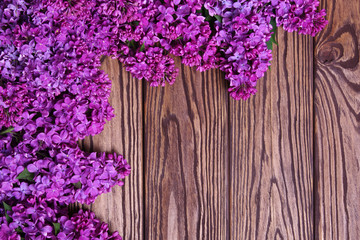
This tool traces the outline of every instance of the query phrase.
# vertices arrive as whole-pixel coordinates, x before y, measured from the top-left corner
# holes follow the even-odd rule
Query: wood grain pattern
[[[117,230],[124,239],[143,239],[143,156],[142,152],[143,146],[143,141],[142,132],[143,122],[142,85],[141,81],[134,79],[119,65],[118,61],[107,57],[102,64],[102,69],[107,73],[112,81],[112,91],[109,101],[115,110],[115,117],[105,125],[104,130],[101,134],[85,139],[83,143],[85,149],[98,152],[116,152],[123,155],[129,162],[132,168],[130,176],[126,178],[122,187],[117,186],[113,188],[111,192],[100,196],[90,208],[101,220],[108,223],[111,231]]]
[[[359,63],[360,25],[360,2],[356,0],[346,1],[327,0],[322,2],[322,7],[327,9],[329,24],[325,30],[316,38],[315,59],[315,117],[315,190],[315,227],[316,239],[360,239],[360,181],[360,149],[359,145],[360,139],[360,67]]]
[[[274,58],[272,62],[271,71],[259,82],[257,95],[246,102],[230,100],[230,135],[231,203],[230,207],[231,217],[231,239],[313,239],[313,148],[312,133],[313,129],[312,68],[312,52],[313,46],[311,37],[286,33],[281,29],[277,35],[279,47],[274,48]]]
[[[145,222],[145,239],[228,239],[228,231],[228,132],[227,93],[222,75],[217,70],[202,73],[181,65],[177,58],[177,65],[180,69],[180,74],[174,85],[163,88],[146,87],[145,108],[145,179],[146,183]]]

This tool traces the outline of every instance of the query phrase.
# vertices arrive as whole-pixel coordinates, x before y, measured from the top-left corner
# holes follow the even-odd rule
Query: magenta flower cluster
[[[211,1],[214,3],[209,3],[209,11],[222,17],[222,21],[217,39],[220,43],[222,54],[220,58],[220,69],[225,72],[227,78],[230,82],[229,93],[235,99],[246,99],[256,93],[256,84],[258,79],[264,76],[270,65],[272,58],[271,49],[268,48],[267,44],[271,37],[271,31],[273,27],[270,20],[273,18],[277,26],[281,26],[289,32],[296,31],[303,34],[308,34],[313,36],[326,25],[327,21],[324,19],[325,11],[316,12],[319,2],[315,0],[255,0],[251,1],[245,0],[235,2],[231,1]]]
[[[236,99],[246,99],[256,92],[256,82],[268,70],[272,57],[268,42],[272,41],[274,26],[282,26],[285,30],[314,35],[326,25],[325,10],[318,11],[318,0],[173,0],[112,0],[1,0],[0,5],[0,203],[0,239],[9,239],[121,239],[117,232],[109,236],[107,225],[96,220],[93,213],[81,211],[71,217],[64,206],[76,202],[90,204],[101,194],[109,191],[114,186],[123,184],[122,180],[130,173],[130,166],[122,156],[114,153],[87,153],[78,148],[77,141],[91,135],[96,135],[102,131],[105,123],[115,115],[108,101],[111,89],[111,83],[107,75],[99,69],[102,56],[107,55],[118,59],[134,77],[148,81],[151,86],[163,86],[174,82],[178,73],[172,56],[181,57],[182,63],[202,71],[213,68],[218,68],[225,73],[225,77],[230,83],[229,94]]]
[[[78,239],[90,240],[97,239],[102,239],[121,240],[121,238],[117,232],[110,234],[108,232],[108,225],[99,221],[92,212],[80,210],[79,212],[70,216],[67,208],[58,204],[54,201],[47,201],[44,199],[33,196],[29,196],[26,200],[18,201],[10,200],[3,203],[3,208],[0,208],[0,235],[0,239],[9,240],[32,239],[57,239],[61,240]]]
[[[118,47],[119,38],[108,27],[108,22],[114,22],[114,17],[105,10],[118,4],[104,1],[75,1],[5,0],[0,2],[0,150],[0,202],[5,206],[9,206],[10,210],[3,209],[0,216],[9,215],[1,220],[0,239],[14,238],[39,239],[53,238],[64,239],[78,239],[81,235],[82,239],[120,239],[116,232],[113,236],[108,235],[106,225],[100,224],[93,214],[81,212],[72,217],[62,211],[56,212],[65,205],[76,202],[90,204],[101,194],[109,191],[114,185],[123,185],[122,179],[130,174],[130,167],[123,157],[114,153],[86,153],[78,147],[77,141],[87,136],[100,133],[106,121],[113,117],[113,110],[108,101],[111,88],[111,82],[105,73],[99,69],[101,55],[117,55]],[[131,5],[128,11],[118,16],[120,25],[123,20],[132,21]],[[63,231],[57,231],[52,223],[58,223]],[[60,216],[67,218],[64,222]]]
[[[229,93],[235,100],[246,99],[256,93],[256,84],[258,79],[264,76],[270,65],[272,55],[267,43],[271,40],[274,26],[283,26],[288,32],[297,31],[303,34],[309,34],[313,36],[326,25],[325,10],[317,12],[318,0],[240,0],[236,1],[230,0],[214,0],[158,1],[146,1],[139,5],[137,20],[131,23],[128,28],[129,32],[126,36],[132,36],[122,40],[129,41],[128,52],[123,52],[119,59],[124,63],[125,67],[134,77],[149,81],[151,86],[164,86],[167,81],[171,85],[174,81],[178,71],[174,66],[174,62],[168,55],[180,56],[184,64],[202,71],[213,68],[218,68],[225,73],[225,77],[230,83]]]

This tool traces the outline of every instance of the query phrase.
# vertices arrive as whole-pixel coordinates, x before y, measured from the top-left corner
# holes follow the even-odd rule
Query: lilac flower
[[[85,237],[88,239],[101,239],[122,240],[117,231],[110,235],[109,232],[108,225],[99,221],[92,212],[80,210],[80,211],[72,216],[69,215],[67,208],[52,201],[45,201],[44,199],[31,196],[28,196],[27,200],[19,201],[9,198],[3,200],[2,205],[11,209],[6,211],[4,208],[0,208],[0,214],[4,214],[6,212],[9,221],[4,217],[0,217],[0,239],[21,239],[21,235],[26,239],[80,239]]]
[[[0,171],[1,175],[0,180],[0,200],[13,195],[14,199],[22,200],[29,194],[49,200],[55,200],[62,203],[73,203],[77,201],[81,203],[91,203],[102,193],[109,192],[112,187],[116,185],[123,185],[121,180],[130,174],[130,167],[121,155],[113,154],[106,154],[86,153],[79,149],[75,142],[57,144],[53,143],[49,145],[45,143],[33,145],[31,149],[24,148],[25,142],[32,141],[31,136],[27,136],[30,140],[19,143],[12,151],[5,154],[0,154]],[[15,136],[11,141],[16,141]]]
[[[281,0],[278,4],[274,3],[273,6],[275,7],[277,24],[278,26],[282,25],[284,29],[290,32],[297,31],[303,34],[307,34],[313,36],[322,29],[323,29],[327,22],[324,18],[326,14],[325,10],[322,10],[316,13],[316,10],[319,5],[319,0]]]

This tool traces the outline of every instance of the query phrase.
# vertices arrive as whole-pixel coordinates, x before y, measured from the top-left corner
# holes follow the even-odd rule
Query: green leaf
[[[12,217],[11,219],[7,213],[5,213],[6,221],[9,223],[13,222],[12,221]]]
[[[213,18],[209,15],[210,16],[206,16],[205,21],[206,21],[210,22]]]
[[[23,233],[22,229],[20,228],[22,227],[19,227],[14,230],[18,233]]]
[[[222,17],[218,15],[214,15],[214,16],[218,22],[219,21],[221,24],[222,22]]]
[[[4,206],[6,220],[8,223],[12,222],[12,217],[11,219],[7,213],[7,211],[12,211],[12,210],[11,206],[10,206],[4,202],[3,203],[3,208]]]
[[[12,132],[14,129],[14,127],[10,127],[4,130],[5,131],[0,132],[0,136],[1,135]]]
[[[30,173],[27,169],[26,167],[17,177],[16,179],[23,180],[33,181],[34,175],[34,173]]]
[[[132,41],[129,41],[127,45],[131,48],[135,49],[135,42],[136,44],[135,40],[130,40]]]
[[[202,16],[206,17],[210,16],[209,13],[209,11],[203,6],[201,9]]]
[[[143,43],[140,49],[140,52],[143,52],[145,49],[145,44]]]
[[[274,42],[277,46],[278,44],[276,40],[275,41],[276,30],[277,32],[276,19],[273,17],[272,16],[270,23],[272,26],[272,28],[271,33],[272,31],[271,38],[270,37],[269,41],[266,42],[267,46],[267,47],[269,50],[273,50],[273,44]]]
[[[271,39],[270,40],[266,42],[267,46],[267,47],[269,50],[273,50],[272,42]]]
[[[12,211],[12,210],[11,206],[10,206],[4,202],[3,203],[4,209],[7,211]]]
[[[270,21],[270,25],[271,24],[273,28],[272,31],[275,32],[277,28],[276,21],[276,20],[273,16]]]
[[[59,233],[60,229],[60,223],[53,223],[54,228],[55,232],[55,236],[56,235]]]
[[[270,41],[271,39],[272,43],[276,43],[274,44],[278,45],[277,41],[275,39],[275,33],[276,35],[275,31],[271,36]]]
[[[82,185],[80,181],[76,183],[73,183],[74,186],[78,189],[79,189],[83,186]]]

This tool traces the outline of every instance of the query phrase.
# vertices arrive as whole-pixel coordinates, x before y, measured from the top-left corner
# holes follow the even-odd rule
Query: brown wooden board
[[[360,28],[360,0],[342,1],[328,0],[322,1],[321,8],[327,8],[329,24],[323,32],[316,38],[315,57],[315,155],[315,228],[316,239],[360,239],[360,69],[359,60]]]
[[[313,158],[313,146],[312,135],[313,131],[312,70],[312,41],[310,37],[286,33],[281,29],[276,36],[279,46],[274,48],[271,70],[258,83],[258,94],[245,102],[230,100],[230,163],[231,175],[230,179],[231,191],[230,219],[231,227],[231,239],[312,239],[313,233]]]
[[[181,65],[177,58],[177,65],[180,69],[180,73],[174,85],[163,88],[146,87],[145,108],[145,157],[145,239],[226,239],[228,234],[228,132],[227,93],[222,75],[216,70],[209,71],[202,73]]]

